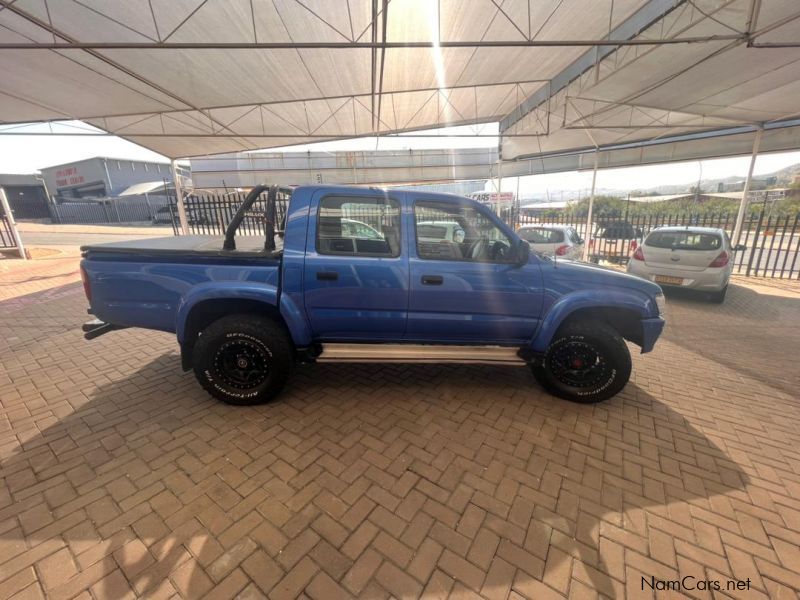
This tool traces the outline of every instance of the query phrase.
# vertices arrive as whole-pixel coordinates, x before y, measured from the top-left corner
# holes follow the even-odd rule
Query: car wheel
[[[275,321],[267,318],[249,315],[233,315],[219,319],[202,331],[193,349],[193,367],[195,375],[202,387],[215,397],[229,404],[238,405],[251,405],[263,403],[275,397],[286,383],[292,366],[293,352],[289,337],[283,326]]]
[[[710,293],[709,295],[711,302],[721,304],[725,301],[728,286],[727,284],[719,291]]]
[[[565,325],[559,330],[547,349],[542,360],[532,365],[532,370],[538,382],[549,392],[558,397],[580,403],[594,403],[610,398],[623,389],[629,379],[631,371],[631,357],[624,339],[611,327],[602,322],[584,321],[575,321]]]

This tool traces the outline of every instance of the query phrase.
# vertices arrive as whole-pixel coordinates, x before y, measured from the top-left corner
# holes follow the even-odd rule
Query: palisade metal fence
[[[552,217],[540,217],[521,214],[514,221],[514,227],[547,223],[573,226],[585,241],[590,244],[590,254],[598,255],[602,258],[631,256],[640,240],[655,228],[665,226],[697,226],[723,229],[732,237],[736,219],[736,213],[702,215],[684,214],[645,215],[631,214],[626,217],[609,217],[599,216],[593,220],[592,232],[587,232],[585,215],[565,213]],[[739,238],[731,241],[734,246],[741,244],[747,248],[734,253],[734,272],[748,276],[790,279],[800,279],[800,214],[789,216],[773,216],[769,214],[769,207],[765,207],[757,214],[748,213],[744,218]],[[628,235],[617,237],[618,233],[604,238],[603,232],[609,230],[620,232],[629,231]]]
[[[69,201],[65,202],[57,202],[50,205],[51,217],[53,222],[63,224],[98,224],[119,223],[152,222],[156,224],[169,224],[171,220],[170,200],[163,196],[156,196],[147,200],[138,197],[78,202]]]
[[[633,214],[617,217],[596,216],[593,220],[592,231],[587,232],[585,215],[562,213],[557,216],[548,217],[514,214],[510,212],[501,216],[513,227],[545,223],[571,225],[590,246],[590,253],[604,260],[613,259],[617,262],[626,262],[635,249],[634,241],[638,244],[649,232],[658,227],[672,225],[684,226],[689,225],[720,228],[732,236],[736,218],[736,213],[710,214]],[[758,213],[748,213],[744,218],[740,238],[732,241],[734,246],[742,243],[747,249],[734,252],[734,273],[750,276],[789,279],[800,279],[800,214],[789,216],[771,216],[769,206],[763,206]],[[187,197],[185,203],[190,233],[205,235],[223,235],[228,224],[245,197],[244,193],[233,192],[225,194],[194,195]],[[236,235],[264,235],[266,222],[264,214],[267,193],[247,213]],[[386,224],[387,215],[380,210],[346,214],[345,217],[366,223],[378,231]],[[171,220],[175,234],[181,234],[175,198],[171,198],[166,218]],[[281,230],[289,197],[282,197],[277,204],[277,219],[276,228]],[[618,233],[603,237],[602,232],[610,230]],[[630,235],[619,235],[620,231],[630,231]]]
[[[248,194],[241,192],[231,192],[226,194],[217,195],[207,194],[187,196],[184,203],[190,234],[201,235],[224,235],[228,225]],[[246,213],[244,218],[237,231],[237,235],[265,235],[267,220],[266,216],[267,192],[265,191]],[[276,205],[276,229],[282,231],[289,197],[280,193]],[[168,206],[174,233],[179,236],[181,232],[176,200],[172,195]]]
[[[3,214],[2,207],[0,207],[0,248],[5,249],[16,248],[16,242],[11,228],[11,224],[7,216]]]

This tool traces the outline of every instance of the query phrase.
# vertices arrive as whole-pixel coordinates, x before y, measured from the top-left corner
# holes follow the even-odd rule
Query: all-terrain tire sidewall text
[[[229,404],[240,405],[252,405],[269,401],[277,395],[286,383],[292,366],[292,347],[284,327],[270,318],[248,315],[232,315],[215,321],[200,334],[193,351],[193,365],[195,376],[203,388],[215,397]],[[238,345],[245,348],[252,360],[256,361],[265,373],[259,376],[251,387],[246,384],[236,385],[224,377],[220,363],[222,354],[227,348]]]

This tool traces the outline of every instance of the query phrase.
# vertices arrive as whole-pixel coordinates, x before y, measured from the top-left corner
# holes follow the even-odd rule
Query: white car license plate
[[[683,285],[684,279],[680,277],[657,275],[653,278],[656,283],[663,283],[673,285]]]

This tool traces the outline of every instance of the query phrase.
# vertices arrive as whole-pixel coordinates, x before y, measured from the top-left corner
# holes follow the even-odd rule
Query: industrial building
[[[4,189],[10,206],[16,219],[36,219],[49,217],[48,205],[48,197],[42,179],[34,174],[0,174],[0,188]]]
[[[61,198],[94,198],[121,196],[130,186],[142,183],[172,181],[172,172],[170,164],[166,162],[153,162],[103,157],[96,157],[88,159],[42,168],[41,174],[51,195]]]

